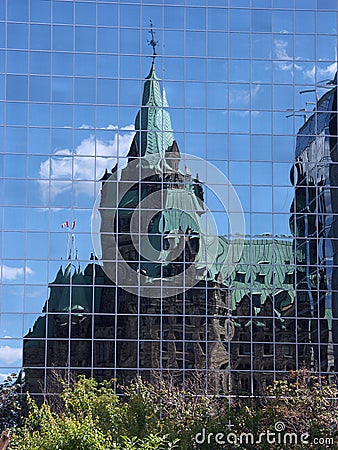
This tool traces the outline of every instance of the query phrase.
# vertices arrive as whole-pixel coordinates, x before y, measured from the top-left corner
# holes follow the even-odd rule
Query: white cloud
[[[39,183],[43,200],[47,204],[49,197],[52,201],[59,194],[66,192],[72,188],[72,179],[75,181],[86,181],[86,183],[75,183],[73,186],[75,194],[81,193],[90,195],[94,193],[94,185],[103,175],[106,169],[111,170],[115,165],[117,161],[117,156],[122,157],[126,155],[129,149],[134,133],[134,127],[131,125],[119,129],[128,131],[130,132],[124,134],[116,133],[112,140],[105,141],[91,134],[81,142],[74,152],[67,148],[57,150],[54,155],[41,163],[39,171],[40,178]],[[114,125],[109,125],[107,129],[113,129]]]
[[[246,110],[244,111],[235,111],[235,113],[241,117],[247,117],[250,113],[251,115],[251,117],[256,117],[260,115],[260,111],[253,110],[251,111]]]
[[[22,358],[22,348],[13,348],[7,345],[3,345],[5,346],[0,346],[0,361],[1,361],[7,365],[10,365],[18,361]]]
[[[307,78],[311,79],[313,82],[318,81],[323,78],[332,80],[334,77],[337,70],[337,63],[335,62],[333,63],[328,65],[325,68],[319,67],[315,65],[310,69],[305,71],[304,74]],[[316,74],[317,76],[317,81],[316,78]]]
[[[276,66],[283,71],[289,71],[293,72],[295,70],[302,71],[304,78],[309,78],[313,82],[318,81],[322,78],[326,78],[333,79],[334,76],[337,70],[337,64],[336,62],[329,64],[323,68],[315,65],[310,69],[306,69],[299,63],[294,62],[299,61],[302,57],[296,57],[294,58],[288,54],[288,42],[282,39],[274,39],[274,58],[278,61],[274,61]],[[336,54],[337,56],[337,49]]]
[[[103,130],[126,130],[134,130],[135,128],[133,124],[128,125],[120,127],[118,125],[110,124],[105,127],[100,127],[96,129]],[[86,124],[82,124],[80,127],[80,129],[94,129],[95,127]]]
[[[288,54],[288,42],[282,39],[274,39],[274,57],[277,61],[274,62],[280,70],[285,71],[290,71],[294,69],[302,70],[302,67],[294,62],[295,60],[299,60],[300,57],[294,58]]]
[[[129,124],[131,125],[127,125],[125,126],[120,128],[120,130],[135,130],[135,128],[133,124]]]
[[[250,106],[250,98],[253,99],[259,92],[262,87],[258,84],[252,86],[250,91],[250,87],[243,86],[239,86],[230,90],[230,94],[229,98],[230,100],[230,104],[236,108],[248,108],[248,111],[241,111],[240,114],[243,115],[243,113],[248,114]]]
[[[24,274],[28,275],[32,275],[33,274],[33,270],[31,268],[27,267],[26,268],[20,267],[21,268],[15,267],[10,267],[6,265],[2,265],[1,264],[0,269],[2,275],[2,279],[5,280],[11,281],[15,280],[20,277],[24,276]]]

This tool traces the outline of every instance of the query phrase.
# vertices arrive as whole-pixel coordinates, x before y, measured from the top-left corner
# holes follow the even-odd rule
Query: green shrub
[[[15,450],[165,450],[176,449],[185,450],[249,449],[265,450],[297,449],[338,448],[338,391],[336,385],[330,385],[323,379],[304,370],[290,373],[288,379],[277,381],[267,388],[262,398],[234,399],[229,403],[229,398],[206,394],[203,381],[195,379],[183,389],[170,380],[159,379],[152,384],[139,378],[128,386],[122,387],[124,395],[120,397],[115,394],[113,381],[100,383],[82,376],[72,385],[62,382],[63,387],[57,409],[45,403],[40,407],[27,395],[28,414],[23,419],[22,427],[13,428],[10,449]],[[282,424],[283,430],[277,435],[283,437],[283,433],[308,434],[309,438],[306,446],[299,442],[291,446],[283,441],[270,443],[265,438],[260,442],[256,442],[260,434],[277,433],[276,424]],[[202,432],[214,438],[220,432],[228,439],[230,432],[235,437],[250,433],[256,441],[249,443],[240,441],[219,443],[212,441],[196,442],[196,433]],[[332,438],[334,443],[315,444],[315,438]]]

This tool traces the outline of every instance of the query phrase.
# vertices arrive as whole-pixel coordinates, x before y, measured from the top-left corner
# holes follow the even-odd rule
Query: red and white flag
[[[73,230],[75,228],[76,224],[76,220],[75,219],[72,223],[71,229]]]
[[[67,221],[65,222],[60,226],[63,228],[69,228],[69,222]]]

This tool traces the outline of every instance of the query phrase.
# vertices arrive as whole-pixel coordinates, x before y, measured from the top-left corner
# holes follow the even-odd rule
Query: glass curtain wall
[[[53,392],[55,373],[81,373],[101,379],[114,377],[125,383],[140,373],[143,377],[170,376],[180,383],[197,374],[205,380],[209,390],[223,395],[260,393],[267,383],[303,367],[333,376],[338,369],[337,252],[337,74],[337,0],[209,0],[137,1],[1,0],[0,5],[0,143],[1,222],[0,377],[25,369],[27,387],[32,393]]]

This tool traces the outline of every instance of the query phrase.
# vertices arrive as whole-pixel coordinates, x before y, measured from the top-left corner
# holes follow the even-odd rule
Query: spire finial
[[[150,29],[149,33],[151,34],[151,38],[150,42],[148,39],[148,45],[151,45],[153,49],[153,53],[152,58],[154,63],[155,58],[157,55],[156,50],[156,46],[158,43],[159,42],[155,40],[155,33],[153,29],[153,24],[151,19],[150,22]]]

